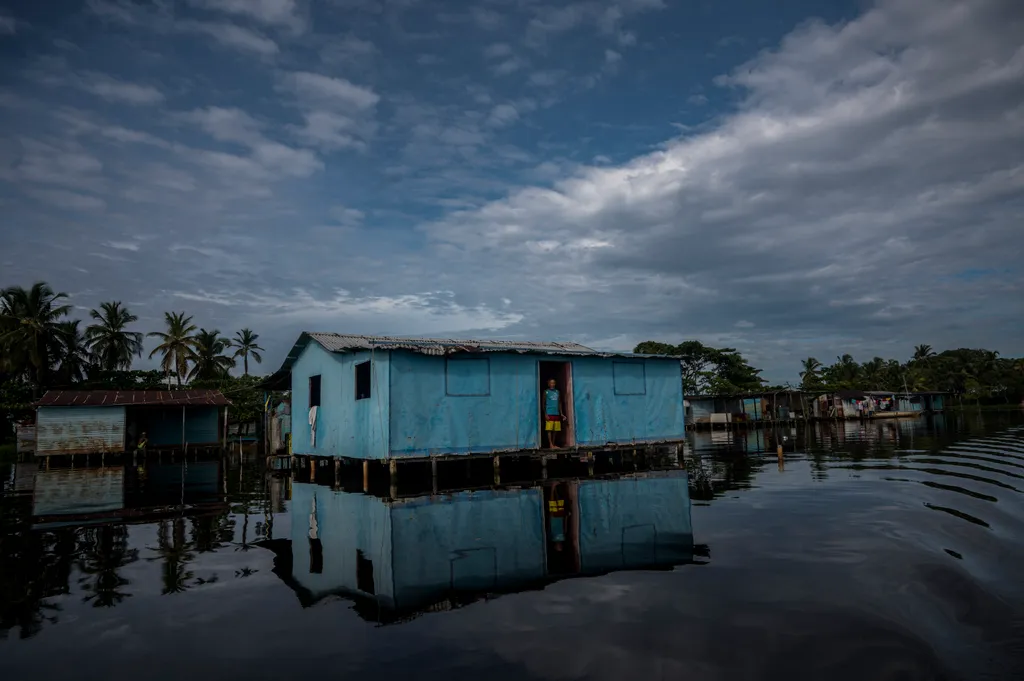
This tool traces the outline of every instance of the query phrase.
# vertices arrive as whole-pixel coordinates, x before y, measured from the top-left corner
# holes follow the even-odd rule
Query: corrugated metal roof
[[[673,356],[599,351],[574,342],[535,342],[525,341],[446,339],[353,335],[323,332],[303,332],[293,346],[279,370],[261,385],[264,389],[275,390],[287,389],[290,384],[290,369],[310,340],[314,340],[328,351],[338,353],[373,350],[387,351],[398,350],[440,356],[461,353],[482,353],[503,352],[533,354],[607,357],[680,359]]]
[[[348,335],[332,333],[311,332],[307,334],[330,352],[345,352],[363,350],[408,350],[425,354],[443,355],[458,352],[520,352],[553,354],[562,353],[597,353],[593,349],[574,342],[545,342],[417,338],[403,338],[397,337]]]
[[[34,406],[210,406],[224,406],[232,404],[219,390],[206,389],[164,391],[154,390],[130,391],[98,390],[50,390]]]

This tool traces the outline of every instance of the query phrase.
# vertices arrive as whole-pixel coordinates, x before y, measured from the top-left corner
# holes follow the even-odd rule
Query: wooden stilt
[[[496,485],[501,485],[500,462],[500,457],[496,456],[493,459],[494,483]]]
[[[362,465],[363,469],[363,492],[368,494],[369,490],[369,460],[364,460]]]
[[[432,494],[435,495],[438,493],[438,463],[436,458],[431,458],[430,462],[431,464],[432,490]]]
[[[391,499],[396,499],[398,495],[397,480],[398,482],[398,463],[396,459],[391,459],[389,462],[389,478],[390,482],[389,495]]]
[[[542,480],[547,480],[548,478],[547,459],[547,455],[543,454],[541,456]]]
[[[588,477],[594,477],[594,455],[592,452],[588,452],[586,456],[587,460],[587,465]]]
[[[341,459],[335,459],[334,464],[334,487],[336,488],[340,487],[340,483]]]
[[[315,484],[316,480],[315,460],[313,457],[309,457],[310,482]]]

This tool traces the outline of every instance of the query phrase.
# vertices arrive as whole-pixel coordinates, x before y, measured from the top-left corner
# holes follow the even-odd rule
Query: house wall
[[[590,573],[683,561],[692,557],[693,540],[687,475],[683,470],[650,477],[604,481],[580,481],[578,491],[580,559],[582,572]]]
[[[485,361],[489,372],[485,395],[447,394],[451,392],[481,392],[483,381],[477,386],[448,386],[447,358],[406,352],[394,352],[391,359],[391,396],[390,421],[391,455],[396,457],[446,453],[456,453],[537,448],[539,435],[539,382],[536,356],[511,354],[460,355],[455,360]]]
[[[711,419],[711,414],[715,412],[715,404],[714,399],[699,399],[689,398],[691,409],[692,419],[695,424],[701,424],[710,423]]]
[[[95,453],[119,453],[125,450],[125,409],[121,406],[71,406],[67,407],[39,407],[37,411],[37,436],[36,455]]]
[[[576,421],[576,442],[581,445],[592,445],[681,439],[685,438],[681,369],[678,360],[654,359],[641,359],[633,360],[593,357],[573,358],[573,384]],[[644,373],[643,394],[621,394],[623,390],[617,390],[613,369],[615,363],[642,365]]]
[[[386,458],[389,440],[388,415],[391,358],[388,352],[363,352],[340,354],[330,353],[315,342],[309,342],[292,367],[292,450],[295,454],[358,458]],[[321,375],[321,403],[318,411],[316,446],[312,446],[308,422],[309,404],[309,377]],[[355,365],[368,360],[372,361],[371,398],[355,400]]]
[[[680,363],[674,360],[544,356],[496,353],[442,357],[395,351],[391,356],[390,452],[395,457],[537,448],[540,430],[538,362],[571,362],[576,444],[591,445],[682,439],[685,435]],[[487,371],[489,376],[470,377],[464,390],[461,377],[454,391],[447,361],[474,360],[478,371]]]
[[[358,594],[374,598],[387,607],[394,607],[394,580],[392,570],[392,524],[388,504],[376,497],[332,491],[327,487],[293,482],[290,510],[293,563],[292,574],[296,581],[311,592],[314,598],[333,593]],[[364,558],[373,562],[374,595],[359,589],[357,577],[357,552],[361,552]],[[322,550],[322,564],[320,573],[311,572],[310,532],[315,532]],[[317,526],[312,527],[311,516],[315,516]]]
[[[135,410],[128,407],[128,421],[132,422],[136,417],[146,432],[150,447],[162,446],[182,445],[182,407],[148,408]],[[213,406],[193,407],[184,407],[185,412],[184,427],[185,442],[191,445],[201,445],[218,444],[221,438],[219,414],[220,408]]]
[[[468,592],[509,590],[519,585],[544,578],[546,571],[542,490],[535,488],[526,490],[464,492],[440,498],[424,498],[391,506],[392,547],[396,606],[400,608],[412,608],[434,601],[451,590]]]

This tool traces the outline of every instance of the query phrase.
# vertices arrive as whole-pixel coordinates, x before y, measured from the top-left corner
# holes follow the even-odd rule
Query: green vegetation
[[[1024,397],[1024,358],[999,358],[998,352],[981,349],[956,349],[936,353],[930,345],[917,345],[912,358],[905,362],[877,357],[860,364],[849,354],[838,355],[834,363],[826,365],[813,356],[803,360],[798,387],[810,391],[845,390],[881,390],[921,392],[934,391],[950,393],[973,404],[1018,405]],[[648,341],[636,345],[635,352],[677,355],[682,360],[684,388],[687,394],[730,394],[769,389],[759,376],[760,370],[752,367],[734,348],[715,349],[692,340],[677,345]]]
[[[65,293],[56,292],[43,281],[28,288],[10,287],[0,291],[0,443],[13,437],[13,423],[32,414],[31,403],[49,388],[132,390],[167,389],[174,383],[178,386],[221,389],[232,401],[230,419],[243,422],[256,418],[263,408],[263,393],[256,388],[262,378],[248,375],[248,359],[263,362],[257,334],[247,328],[237,332],[234,340],[221,336],[218,330],[199,329],[185,312],[167,312],[164,316],[165,329],[146,334],[160,341],[149,357],[159,357],[161,370],[141,371],[132,369],[134,358],[142,356],[144,334],[131,328],[139,319],[120,301],[104,302],[89,312],[90,324],[82,330],[81,321],[68,318],[73,309]],[[236,378],[230,375],[238,357],[242,357],[245,376]]]
[[[654,341],[647,341],[637,345],[633,352],[648,354],[664,354],[680,356],[683,367],[683,377],[684,391],[691,395],[703,394],[712,395],[737,393],[761,390],[766,383],[759,375],[761,371],[750,366],[740,353],[732,348],[714,348],[703,344],[698,341],[685,341],[677,345],[673,345]]]

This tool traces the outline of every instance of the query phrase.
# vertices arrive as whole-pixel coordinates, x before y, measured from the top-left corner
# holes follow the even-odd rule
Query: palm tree
[[[810,357],[802,361],[803,369],[800,374],[803,389],[811,389],[820,383],[819,369],[823,366],[816,358]]]
[[[915,347],[913,359],[916,360],[924,360],[935,356],[935,352],[932,350],[932,346],[926,344],[922,344]]]
[[[201,329],[193,338],[195,342],[192,369],[188,376],[188,381],[199,380],[216,379],[228,376],[230,369],[235,366],[235,360],[231,357],[223,354],[231,345],[231,340],[221,336],[218,330],[209,331]]]
[[[188,372],[188,363],[194,360],[197,343],[196,338],[192,336],[197,327],[191,323],[193,316],[185,316],[184,312],[177,313],[168,312],[164,314],[167,327],[167,332],[151,332],[147,335],[159,338],[162,342],[149,354],[150,358],[159,353],[162,357],[161,367],[168,377],[173,372],[177,379],[177,384],[181,386]]]
[[[59,335],[58,339],[59,343],[55,353],[55,359],[59,361],[57,375],[61,384],[68,385],[82,381],[90,364],[90,358],[85,336],[79,328],[80,320],[58,322]]]
[[[886,366],[885,360],[880,357],[876,357],[861,366],[861,379],[864,385],[867,389],[876,390],[883,388],[883,384],[885,380],[883,373]]]
[[[837,358],[837,362],[829,368],[833,380],[838,384],[836,387],[852,389],[857,387],[857,383],[860,377],[860,366],[850,354],[845,354]]]
[[[37,394],[46,382],[48,373],[54,358],[54,353],[59,346],[61,333],[58,323],[71,311],[71,306],[63,303],[68,296],[64,293],[56,293],[46,282],[37,282],[28,290],[21,287],[10,287],[0,292],[0,360],[14,373],[27,372]]]
[[[259,352],[264,350],[257,342],[259,335],[252,332],[252,329],[244,328],[236,333],[235,338],[231,341],[231,345],[237,349],[234,354],[236,358],[240,356],[243,358],[243,363],[244,375],[248,375],[248,359],[250,354],[257,363],[262,363],[262,358]]]
[[[120,301],[102,302],[100,308],[91,310],[90,315],[97,323],[89,325],[86,330],[86,336],[89,347],[100,368],[105,371],[130,370],[133,356],[141,356],[143,335],[139,332],[127,331],[126,326],[137,321],[138,317],[130,312]]]

